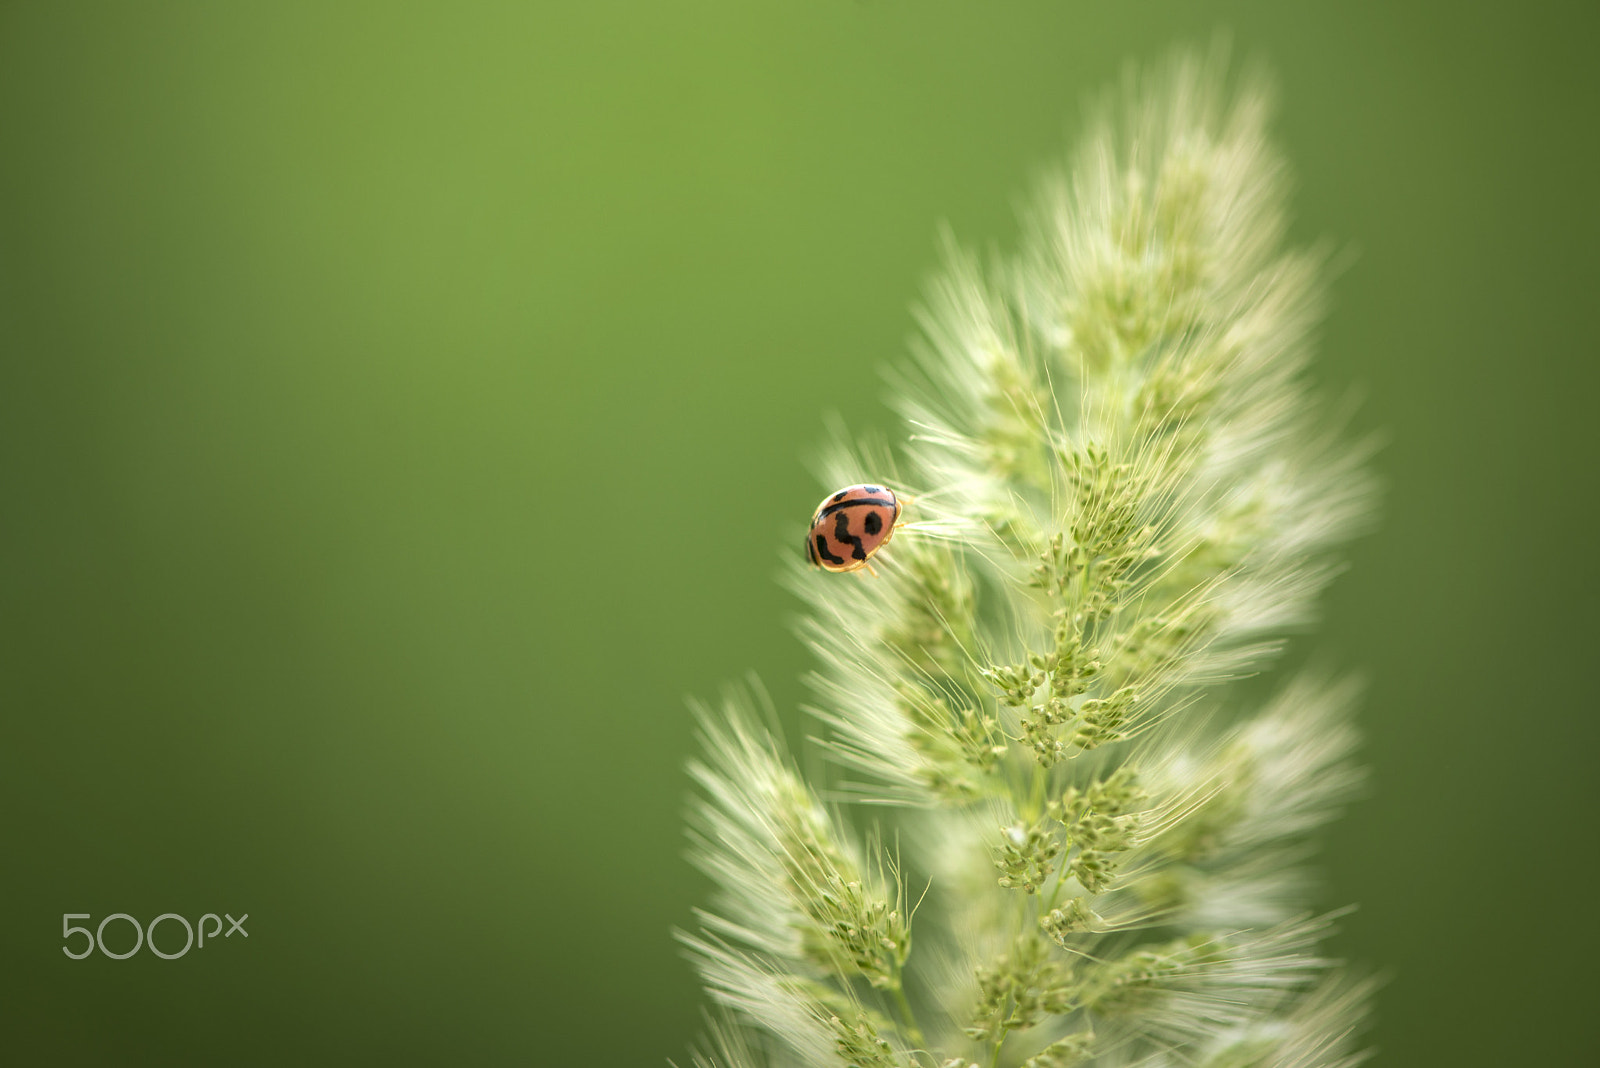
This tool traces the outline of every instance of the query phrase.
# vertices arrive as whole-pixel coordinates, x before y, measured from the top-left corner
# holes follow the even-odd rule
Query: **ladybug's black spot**
[[[805,542],[806,551],[809,562],[814,566],[818,566],[818,560],[815,547],[809,535]]]
[[[851,557],[856,560],[866,560],[867,556],[862,539],[850,535],[847,515],[843,510],[836,514],[834,534],[834,539],[841,543],[849,544],[853,547]]]
[[[882,529],[882,521],[876,510],[869,510],[864,520],[863,524],[865,533],[870,536],[877,535]]]
[[[898,509],[898,501],[883,497],[862,497],[843,502],[834,502],[830,500],[818,512],[813,520],[813,526],[831,514],[835,514],[842,510],[855,508],[859,506],[870,505],[893,509]]]
[[[814,554],[818,554],[830,564],[838,565],[846,562],[844,558],[833,555],[828,549],[825,534],[816,534],[814,540]],[[812,555],[815,563],[816,556]]]
[[[880,487],[873,485],[865,485],[861,487],[868,495],[875,495],[883,491]]]
[[[848,491],[849,490],[841,490],[834,495],[830,500],[833,502],[837,502],[844,499]]]

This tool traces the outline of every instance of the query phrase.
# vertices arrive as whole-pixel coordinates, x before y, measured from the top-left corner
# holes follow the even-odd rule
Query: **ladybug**
[[[901,503],[892,490],[879,485],[861,484],[845,487],[824,500],[813,517],[806,541],[806,553],[811,564],[829,572],[847,572],[866,567],[871,556],[889,542],[901,512]]]

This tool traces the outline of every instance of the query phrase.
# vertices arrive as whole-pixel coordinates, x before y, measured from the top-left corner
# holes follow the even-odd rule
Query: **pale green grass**
[[[1329,552],[1369,516],[1365,454],[1309,395],[1303,373],[1322,296],[1320,256],[1283,248],[1285,169],[1266,140],[1267,98],[1256,82],[1227,86],[1222,61],[1184,56],[1128,82],[1102,109],[1068,168],[1038,189],[1017,256],[986,268],[953,247],[922,312],[923,342],[894,384],[909,436],[899,453],[841,448],[826,464],[833,485],[881,481],[913,496],[904,527],[867,578],[795,571],[793,585],[812,605],[806,633],[819,658],[816,709],[834,774],[828,784],[807,782],[749,697],[703,713],[691,855],[718,887],[696,933],[683,936],[716,1006],[697,1065],[1347,1066],[1368,990],[1318,953],[1331,919],[1310,910],[1307,835],[1359,787],[1349,684],[1320,676],[1287,680],[1262,708],[1243,708],[1227,682],[1265,666],[1338,568]]]

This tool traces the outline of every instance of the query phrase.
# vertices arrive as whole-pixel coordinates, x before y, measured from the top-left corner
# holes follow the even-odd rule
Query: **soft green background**
[[[1357,545],[1310,648],[1370,675],[1365,724],[1376,792],[1326,836],[1327,904],[1360,901],[1336,948],[1391,973],[1373,1036],[1387,1066],[1596,1063],[1596,534],[1597,88],[1594,5],[1114,4],[868,1],[590,4],[8,3],[0,7],[0,1052],[14,1064],[658,1064],[681,1053],[697,1026],[698,989],[669,938],[706,889],[679,856],[690,722],[684,702],[754,668],[792,712],[807,658],[785,622],[797,607],[772,579],[820,491],[806,471],[827,411],[892,432],[876,369],[900,356],[941,218],[970,244],[1009,246],[1018,196],[1077,126],[1082,102],[1134,60],[1230,27],[1238,53],[1270,62],[1282,87],[1281,141],[1298,173],[1296,238],[1349,248],[1316,374],[1334,390],[1365,389],[1360,426],[1387,432],[1385,525]],[[174,960],[65,959],[58,924],[66,913],[249,912],[248,932]]]

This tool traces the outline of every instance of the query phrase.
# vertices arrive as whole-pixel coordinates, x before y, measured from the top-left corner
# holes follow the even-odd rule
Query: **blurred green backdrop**
[[[1595,1064],[1596,705],[1594,701],[1597,87],[1594,4],[1394,4],[711,1],[590,4],[0,4],[0,833],[0,1039],[15,1064],[660,1064],[693,1037],[700,994],[669,938],[705,890],[680,857],[686,703],[755,668],[798,731],[805,661],[773,574],[819,494],[804,465],[830,408],[856,427],[893,430],[874,368],[900,357],[941,219],[969,244],[1009,246],[1027,179],[1056,158],[1088,98],[1134,60],[1231,28],[1237,53],[1271,63],[1282,87],[1281,140],[1298,173],[1297,238],[1350,248],[1317,373],[1333,390],[1366,389],[1361,426],[1387,431],[1385,525],[1358,545],[1309,649],[1370,674],[1365,721],[1377,789],[1326,837],[1327,904],[1360,901],[1336,948],[1392,973],[1374,1033],[1384,1064]],[[249,913],[246,931],[175,960],[62,956],[64,914]]]

